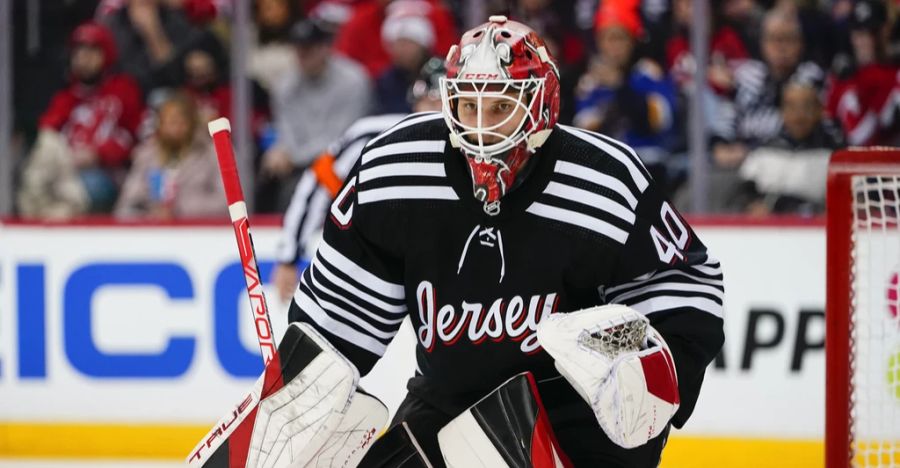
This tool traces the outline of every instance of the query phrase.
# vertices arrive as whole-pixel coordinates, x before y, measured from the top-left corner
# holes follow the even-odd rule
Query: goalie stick
[[[231,137],[231,128],[228,119],[220,118],[208,123],[209,132],[213,140],[225,192],[230,217],[235,233],[251,306],[254,317],[254,325],[265,365],[269,365],[270,361],[277,358],[276,347],[272,330],[267,303],[265,299],[253,244],[247,209],[237,170]]]
[[[256,332],[265,367],[259,393],[252,392],[214,427],[190,455],[188,462],[197,466],[204,466],[217,448],[228,435],[228,430],[232,424],[242,422],[261,400],[281,389],[284,385],[281,372],[281,365],[275,342],[252,239],[247,209],[237,170],[231,136],[231,127],[228,118],[220,118],[208,123],[208,129],[213,141],[231,219],[238,247]]]
[[[359,376],[355,367],[310,326],[296,323],[289,327],[282,344],[286,349],[276,348],[250,230],[248,215],[236,167],[228,120],[223,118],[209,123],[209,130],[214,143],[232,222],[238,246],[256,331],[265,364],[264,372],[252,389],[230,413],[224,416],[197,445],[186,460],[192,466],[210,468],[277,467],[288,466],[347,467],[356,466],[387,419],[387,409],[378,399],[357,389]],[[335,387],[323,392],[319,383],[321,377]],[[325,369],[315,370],[316,362],[323,363]],[[297,346],[302,341],[316,345]]]

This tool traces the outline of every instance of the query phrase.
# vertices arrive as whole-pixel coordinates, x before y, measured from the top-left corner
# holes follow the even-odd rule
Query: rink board
[[[150,458],[173,459],[185,454],[205,431],[251,385],[261,369],[232,234],[229,226],[39,226],[8,224],[0,227],[0,396],[0,457]],[[710,368],[699,404],[686,429],[674,432],[664,466],[705,466],[696,457],[708,456],[731,467],[794,456],[792,466],[821,466],[824,389],[824,229],[820,223],[799,222],[742,224],[730,222],[698,223],[697,233],[724,265],[726,281],[726,345],[723,359]],[[390,346],[386,356],[362,384],[393,409],[401,401],[412,366],[413,333],[407,327]],[[256,223],[254,234],[263,277],[268,278],[278,235],[275,225]],[[287,306],[269,295],[276,332],[283,332]]]

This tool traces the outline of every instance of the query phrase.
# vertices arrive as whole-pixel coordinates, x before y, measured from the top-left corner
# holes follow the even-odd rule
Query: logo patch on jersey
[[[527,299],[518,295],[508,299],[502,298],[495,299],[490,305],[463,301],[458,309],[451,304],[439,305],[436,290],[430,281],[422,281],[417,288],[416,294],[420,324],[417,330],[417,339],[428,352],[432,351],[436,343],[440,340],[444,345],[451,346],[464,336],[477,345],[488,339],[497,342],[506,340],[521,341],[520,348],[523,353],[530,354],[536,352],[539,348],[536,332],[537,324],[545,317],[556,312],[558,301],[557,293],[534,295]]]

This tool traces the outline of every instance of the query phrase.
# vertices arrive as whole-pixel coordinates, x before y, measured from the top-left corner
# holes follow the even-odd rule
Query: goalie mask
[[[489,22],[466,32],[458,45],[452,47],[447,58],[447,77],[440,82],[444,117],[450,131],[450,143],[461,150],[469,165],[475,198],[483,202],[487,214],[499,213],[499,199],[511,189],[523,167],[549,136],[558,119],[559,107],[559,72],[542,39],[529,27],[501,16],[492,16]]]

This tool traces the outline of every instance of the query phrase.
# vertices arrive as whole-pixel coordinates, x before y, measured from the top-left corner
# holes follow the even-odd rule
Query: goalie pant
[[[594,460],[588,465],[628,462],[628,450],[611,446],[591,410],[555,369],[552,358],[539,347],[534,329],[544,315],[612,303],[625,304],[646,315],[668,344],[677,370],[680,408],[671,421],[677,427],[684,425],[694,408],[706,369],[724,342],[722,312],[723,292],[721,267],[676,210],[667,202],[631,148],[605,136],[558,124],[534,159],[524,182],[501,199],[500,213],[490,217],[472,194],[472,182],[461,154],[452,147],[440,113],[413,114],[369,142],[332,205],[311,266],[303,273],[289,313],[290,320],[311,323],[366,375],[378,360],[408,315],[416,335],[416,372],[407,385],[411,397],[403,406],[403,417],[417,425],[416,437],[430,442],[446,417],[458,414],[512,376],[528,370],[540,381],[557,378],[539,387],[562,446],[574,460]],[[647,466],[654,466],[662,441],[648,449]],[[427,423],[414,422],[419,413]]]
[[[595,420],[584,418],[584,413],[591,411],[589,405],[578,397],[567,382],[562,378],[538,384],[539,392],[545,404],[550,401],[569,401],[569,405],[551,405],[546,409],[554,433],[563,451],[576,467],[601,466],[605,468],[657,467],[669,432],[668,427],[656,438],[637,448],[626,450],[610,442]],[[406,421],[424,452],[435,467],[445,467],[436,434],[457,415],[451,415],[431,405],[410,392],[400,406],[391,425]]]

